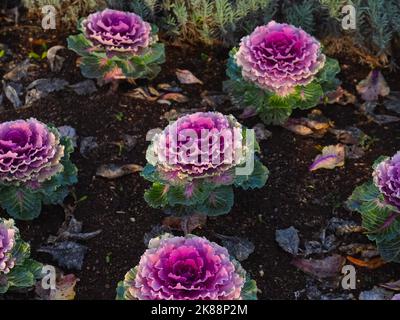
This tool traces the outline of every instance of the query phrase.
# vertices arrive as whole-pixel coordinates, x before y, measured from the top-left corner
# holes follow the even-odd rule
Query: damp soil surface
[[[33,117],[56,126],[67,125],[74,127],[80,137],[95,136],[100,146],[85,159],[76,149],[72,157],[79,170],[79,182],[75,187],[76,198],[84,200],[79,202],[75,211],[76,218],[83,222],[84,231],[102,230],[101,234],[84,243],[89,248],[82,270],[63,270],[79,276],[76,299],[114,299],[117,284],[129,269],[136,265],[145,249],[144,235],[165,218],[164,212],[148,207],[143,198],[143,192],[150,185],[136,173],[113,180],[96,177],[96,170],[100,165],[109,163],[145,165],[146,133],[151,129],[168,125],[164,114],[171,110],[201,108],[201,93],[205,91],[222,91],[222,83],[225,78],[225,66],[228,50],[222,47],[200,47],[167,45],[166,50],[167,59],[160,74],[151,84],[177,82],[175,68],[188,69],[203,81],[203,85],[180,85],[190,102],[168,106],[132,98],[125,94],[135,87],[130,84],[122,84],[116,93],[110,94],[106,86],[90,96],[78,96],[73,91],[63,90],[38,101],[28,108],[16,112],[8,101],[0,115],[0,121]],[[273,136],[261,143],[262,161],[270,169],[270,177],[265,187],[260,190],[250,191],[235,190],[235,205],[229,214],[215,218],[209,218],[206,226],[193,232],[219,242],[215,234],[239,236],[249,239],[255,246],[255,251],[242,264],[259,285],[259,299],[305,299],[304,289],[307,283],[307,276],[291,264],[292,257],[281,249],[275,241],[275,230],[293,226],[300,231],[301,240],[313,239],[333,216],[360,222],[359,215],[345,210],[343,203],[355,187],[371,178],[371,164],[380,155],[391,155],[400,149],[400,124],[396,123],[382,126],[370,122],[352,105],[321,105],[317,107],[340,128],[355,125],[376,140],[362,159],[347,160],[344,167],[310,173],[308,168],[319,151],[318,147],[337,143],[330,133],[319,139],[299,136],[278,126],[267,126]],[[2,26],[0,30],[0,41],[11,48],[15,62],[23,61],[32,50],[40,50],[41,38],[50,46],[58,44],[66,45],[65,35],[52,32],[45,33],[36,27],[24,26],[17,28]],[[45,206],[39,218],[29,222],[17,222],[23,238],[31,243],[33,257],[44,263],[54,263],[48,255],[35,252],[50,236],[55,234],[63,221],[64,213],[60,206]],[[353,293],[356,298],[360,290],[370,290],[375,285],[400,278],[400,265],[388,264],[376,270],[357,269],[357,288]],[[65,52],[66,61],[61,72],[52,74],[45,60],[33,62],[38,66],[23,83],[27,84],[38,78],[60,77],[74,83],[84,80],[76,64],[76,54]],[[357,57],[338,56],[342,69],[340,76],[344,87],[354,93],[355,84],[369,73],[368,66],[360,65]],[[117,147],[126,134],[136,136],[137,144],[131,152]],[[400,90],[400,77],[398,73],[384,72],[392,90]],[[227,101],[216,109],[224,113],[241,114]],[[368,241],[364,235],[354,235],[350,238],[339,239],[346,243]],[[258,124],[260,120],[256,117],[240,121],[247,126]],[[4,75],[6,63],[1,63],[0,76]],[[298,117],[308,113],[296,111],[293,116]],[[13,295],[9,298],[17,299],[25,296]],[[6,213],[2,211],[0,216],[7,217]]]

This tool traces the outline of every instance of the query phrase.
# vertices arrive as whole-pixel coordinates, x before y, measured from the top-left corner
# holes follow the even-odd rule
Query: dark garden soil
[[[167,125],[163,114],[171,109],[200,108],[202,91],[222,91],[222,82],[225,78],[225,66],[228,50],[221,47],[212,48],[181,46],[166,46],[167,61],[163,66],[162,71],[152,84],[177,82],[175,68],[188,69],[203,81],[205,85],[180,85],[190,100],[186,103],[168,106],[131,98],[124,94],[134,87],[128,84],[121,85],[116,94],[108,94],[108,87],[103,87],[89,97],[77,95],[71,91],[64,90],[37,101],[32,107],[16,112],[8,101],[4,112],[0,113],[0,121],[34,117],[44,122],[75,127],[80,137],[96,136],[100,145],[86,160],[77,150],[72,157],[79,170],[79,182],[74,189],[78,199],[85,199],[78,203],[75,213],[76,218],[83,222],[84,231],[102,230],[101,234],[85,243],[89,249],[81,271],[69,270],[79,276],[76,299],[114,299],[116,285],[130,268],[136,265],[145,249],[144,236],[166,216],[159,210],[151,209],[144,201],[143,192],[150,185],[136,173],[114,180],[103,179],[95,176],[96,169],[102,164],[113,163],[121,164],[130,163],[145,165],[145,151],[148,145],[145,136],[148,130]],[[273,136],[261,144],[262,160],[271,172],[266,187],[255,191],[235,190],[235,205],[228,215],[209,219],[205,228],[193,232],[217,241],[215,233],[245,237],[254,243],[256,249],[242,265],[258,283],[260,299],[295,299],[295,292],[305,289],[307,276],[290,264],[292,257],[281,249],[275,241],[275,230],[293,226],[299,230],[302,239],[312,239],[333,216],[361,222],[358,214],[348,212],[342,205],[355,187],[371,177],[371,164],[380,155],[391,155],[400,149],[400,127],[398,123],[382,126],[370,122],[352,105],[320,105],[323,114],[335,122],[337,128],[355,125],[376,140],[364,157],[358,160],[346,160],[345,167],[308,172],[308,167],[319,152],[318,147],[337,143],[335,137],[329,133],[320,139],[299,136],[280,127],[268,127]],[[31,222],[17,222],[23,238],[31,243],[33,256],[41,262],[53,263],[48,255],[36,253],[36,249],[46,242],[48,236],[56,233],[64,218],[63,208],[56,206],[46,206],[38,219]],[[38,39],[45,39],[48,45],[65,44],[65,36],[29,27],[9,28],[2,26],[0,33],[0,42],[9,45],[15,61],[21,61],[33,50]],[[357,289],[352,293],[357,297],[360,290],[368,290],[379,283],[400,279],[400,264],[388,264],[376,270],[357,269]],[[59,77],[74,83],[83,80],[73,53],[68,52],[62,73],[51,74],[46,61],[39,62],[34,74],[24,81],[25,85],[37,78]],[[344,53],[338,57],[342,68],[340,76],[345,88],[354,93],[356,84],[368,74],[369,68]],[[137,143],[133,151],[119,150],[118,144],[125,134],[137,136]],[[400,74],[384,72],[392,90],[400,90]],[[364,235],[359,234],[341,240],[348,242],[368,242]],[[228,102],[217,108],[220,112],[238,114]],[[261,121],[257,117],[241,121],[248,127]],[[5,73],[4,64],[0,68],[0,77]],[[295,112],[295,118],[308,112]],[[300,294],[299,299],[305,299],[305,294]],[[0,212],[0,216],[6,217],[6,212]]]

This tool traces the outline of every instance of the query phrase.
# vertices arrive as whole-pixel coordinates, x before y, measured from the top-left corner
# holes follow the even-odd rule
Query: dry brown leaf
[[[176,69],[176,75],[181,84],[203,84],[203,82],[195,76],[188,70],[178,69]]]
[[[351,256],[347,256],[347,260],[354,264],[355,265],[360,267],[364,267],[370,269],[376,269],[382,267],[382,266],[387,263],[380,257],[378,257],[368,260],[363,260],[355,258]]]

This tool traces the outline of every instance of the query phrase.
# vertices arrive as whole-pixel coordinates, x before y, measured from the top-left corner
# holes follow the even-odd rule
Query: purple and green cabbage
[[[30,259],[30,248],[29,244],[21,240],[18,229],[14,225],[14,221],[11,219],[7,220],[0,218],[0,294],[4,294],[9,290],[26,288],[34,286],[36,282],[36,280],[41,278],[42,265],[34,260]]]
[[[117,285],[117,300],[257,300],[257,289],[255,281],[250,279],[240,263],[230,256],[227,249],[202,237],[191,235],[183,237],[175,237],[168,234],[150,240],[149,247],[142,256],[138,265],[129,271],[125,276],[124,280]]]
[[[151,188],[145,191],[145,200],[151,207],[163,209],[166,213],[178,216],[194,214],[203,214],[213,216],[225,214],[231,210],[234,202],[234,195],[232,186],[240,187],[246,190],[263,187],[267,180],[269,171],[258,159],[254,158],[254,153],[259,152],[259,147],[254,138],[254,130],[250,130],[242,126],[232,115],[226,116],[217,112],[199,112],[180,117],[154,136],[146,154],[147,164],[141,174],[146,179],[152,183]],[[240,171],[250,162],[254,164],[249,172]],[[186,157],[189,153],[192,157]]]
[[[398,152],[392,157],[381,157],[376,160],[373,167],[373,179],[356,188],[350,197],[347,202],[347,206],[350,210],[359,212],[362,217],[362,224],[366,231],[370,240],[376,242],[379,251],[383,259],[387,261],[400,262],[400,152]]]
[[[283,124],[291,114],[294,108],[309,109],[319,104],[326,93],[335,90],[339,84],[336,75],[341,70],[336,60],[328,58],[323,54],[319,41],[301,29],[287,24],[282,24],[271,21],[267,25],[258,27],[249,35],[242,38],[239,48],[232,48],[227,68],[227,74],[230,79],[224,83],[225,89],[231,96],[234,103],[241,107],[251,107],[255,109],[266,124]]]
[[[85,77],[99,79],[105,82],[114,82],[123,79],[135,79],[142,78],[153,79],[161,71],[160,64],[165,63],[165,54],[164,45],[158,42],[157,27],[143,21],[141,17],[134,13],[108,9],[91,14],[86,18],[80,21],[78,27],[80,34],[68,37],[68,47],[82,57],[80,64],[81,72]]]
[[[0,206],[16,219],[29,220],[36,218],[41,212],[42,203],[47,204],[61,204],[69,192],[68,187],[77,182],[77,170],[70,160],[70,155],[73,150],[72,142],[66,137],[61,137],[57,129],[47,125],[33,118],[6,122],[0,124]]]

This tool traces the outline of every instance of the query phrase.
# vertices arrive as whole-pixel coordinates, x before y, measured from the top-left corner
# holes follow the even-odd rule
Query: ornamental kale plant
[[[227,70],[227,74],[230,80],[226,81],[224,86],[231,96],[234,103],[242,107],[252,107],[256,109],[263,121],[267,124],[281,124],[285,122],[295,108],[304,109],[309,109],[320,103],[325,93],[336,89],[339,83],[335,76],[340,70],[338,62],[325,56],[322,52],[320,43],[313,37],[301,29],[287,24],[281,24],[271,21],[267,25],[258,27],[248,36],[242,38],[239,48],[233,48],[230,53]]]
[[[118,284],[117,293],[117,300],[256,300],[257,289],[255,281],[250,279],[238,261],[229,256],[227,249],[209,241],[205,238],[189,235],[185,237],[177,237],[168,234],[150,240],[148,249],[142,256],[138,265],[127,273],[124,280]]]
[[[142,20],[142,18],[134,13],[105,9],[105,10],[91,14],[80,22],[78,28],[82,33],[68,37],[68,47],[82,57],[80,66],[82,74],[88,78],[96,78],[106,82],[115,82],[120,79],[131,79],[145,78],[152,79],[159,73],[161,69],[159,65],[165,62],[165,57],[164,44],[158,43],[157,28]]]
[[[267,169],[258,159],[254,159],[254,152],[259,152],[259,147],[254,138],[254,131],[244,128],[232,115],[226,116],[217,112],[200,112],[183,116],[155,135],[147,151],[146,158],[148,163],[140,175],[153,183],[152,187],[145,192],[145,200],[151,207],[164,209],[167,213],[175,215],[187,215],[197,213],[214,216],[228,213],[233,205],[234,197],[232,185],[246,189],[262,188],[265,184],[269,173]]]
[[[350,210],[357,211],[362,215],[362,221],[363,227],[367,230],[369,239],[376,242],[379,251],[383,259],[389,261],[400,262],[400,152],[397,152],[392,158],[386,157],[381,157],[374,163],[373,181],[370,181],[356,188],[351,196],[347,201],[347,205]]]
[[[0,204],[13,218],[24,220],[30,220],[38,217],[41,211],[42,204],[61,204],[69,191],[67,187],[77,182],[77,169],[69,159],[73,149],[72,143],[69,138],[61,137],[57,129],[47,125],[33,118],[6,122],[0,124]]]
[[[30,254],[30,248],[29,244],[21,240],[18,229],[14,226],[14,222],[12,219],[6,220],[0,218],[0,295],[5,293],[10,289],[28,288],[35,285],[37,279],[41,278],[42,265],[39,263],[29,258]]]

